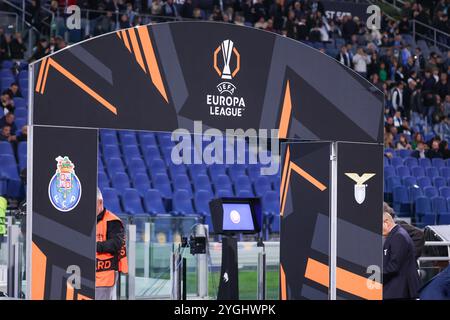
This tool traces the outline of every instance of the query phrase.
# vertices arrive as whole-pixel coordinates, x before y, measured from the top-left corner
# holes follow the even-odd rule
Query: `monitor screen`
[[[223,230],[226,231],[251,231],[255,230],[250,203],[223,203]]]

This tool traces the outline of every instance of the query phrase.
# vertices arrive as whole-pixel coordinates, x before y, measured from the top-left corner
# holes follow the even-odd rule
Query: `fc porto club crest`
[[[55,159],[57,162],[57,168],[55,173],[50,181],[48,190],[50,201],[55,208],[60,211],[65,212],[73,210],[77,205],[81,197],[81,184],[75,173],[75,166],[67,156],[63,157],[59,156]]]
[[[355,199],[358,204],[362,204],[365,201],[366,191],[367,184],[363,184],[371,178],[376,175],[373,173],[365,173],[361,176],[360,176],[356,173],[345,173],[346,177],[347,176],[351,179],[356,183],[354,186],[354,195]]]

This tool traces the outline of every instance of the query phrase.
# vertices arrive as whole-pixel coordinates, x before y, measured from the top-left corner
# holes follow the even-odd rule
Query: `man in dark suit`
[[[383,212],[383,235],[385,239],[383,250],[383,299],[412,299],[417,298],[419,286],[419,276],[417,270],[417,266],[415,258],[415,250],[414,245],[409,235],[405,230],[395,223],[391,215],[387,212]]]

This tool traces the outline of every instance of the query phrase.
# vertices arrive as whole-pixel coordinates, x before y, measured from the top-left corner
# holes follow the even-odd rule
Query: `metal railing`
[[[11,25],[11,21],[14,20],[14,22],[13,23],[16,29],[19,24],[19,17],[17,13],[12,12],[0,11],[0,26],[6,27],[10,27],[8,26]]]
[[[421,40],[425,40],[433,44],[435,47],[440,46],[448,50],[450,47],[448,44],[450,44],[450,35],[438,29],[423,23],[416,20],[412,20],[413,37],[417,42],[417,39]],[[445,40],[445,44],[443,41],[441,40]],[[424,31],[421,30],[423,27]]]

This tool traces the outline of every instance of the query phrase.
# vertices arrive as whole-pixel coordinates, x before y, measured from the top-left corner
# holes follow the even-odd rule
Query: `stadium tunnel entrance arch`
[[[78,297],[95,298],[95,249],[98,128],[171,132],[179,127],[193,131],[194,120],[201,120],[205,126],[225,131],[229,128],[251,128],[278,129],[282,145],[280,196],[281,233],[280,246],[280,299],[381,299],[381,285],[367,286],[368,268],[382,265],[381,215],[383,194],[382,172],[383,94],[367,81],[324,54],[301,43],[275,34],[247,27],[211,22],[174,22],[124,29],[84,41],[48,56],[30,66],[30,129],[28,149],[27,220],[27,270],[31,283],[28,287],[27,299],[74,299],[73,288],[66,288],[67,266],[76,265],[82,270],[81,287],[77,292]],[[79,193],[66,201],[54,197],[57,187],[50,183],[56,175],[64,188],[64,175],[68,172],[75,175],[73,188]]]

